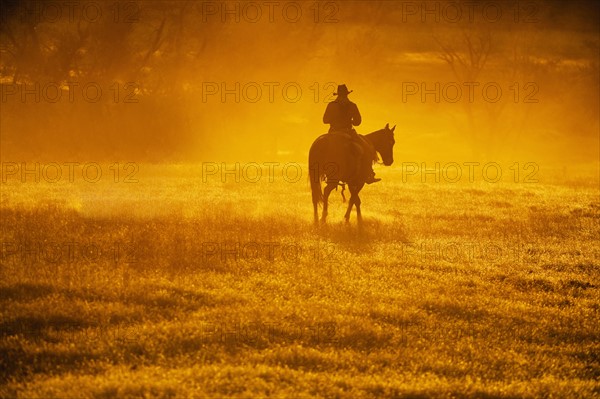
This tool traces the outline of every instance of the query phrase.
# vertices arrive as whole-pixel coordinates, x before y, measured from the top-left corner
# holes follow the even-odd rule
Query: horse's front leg
[[[323,200],[323,211],[321,221],[321,222],[325,224],[328,213],[328,199],[331,192],[337,185],[337,181],[335,184],[331,183],[328,182],[325,188],[324,187]]]
[[[346,222],[349,222],[351,211],[354,204],[354,197],[355,196],[351,195],[348,205],[347,210],[344,217],[345,217]]]
[[[357,214],[357,221],[358,223],[362,223],[361,204],[361,200],[357,193],[355,202]]]
[[[352,209],[352,208],[355,204],[355,200],[356,200],[355,196],[354,189],[353,187],[349,185],[350,197],[348,205],[347,210],[344,217],[345,217],[346,222],[349,222],[350,216]]]
[[[362,223],[361,203],[361,200],[359,196],[359,192],[360,192],[364,185],[363,183],[356,188],[355,196],[355,200],[354,202],[356,206],[357,214],[357,219],[358,223]]]

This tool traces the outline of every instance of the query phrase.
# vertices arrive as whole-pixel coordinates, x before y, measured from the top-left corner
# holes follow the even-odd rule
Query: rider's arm
[[[324,114],[323,118],[323,122],[324,124],[328,124],[332,123],[332,112],[331,107],[332,109],[332,103],[329,103]]]
[[[353,104],[352,121],[353,126],[358,126],[361,124],[362,120],[360,113],[356,104]]]

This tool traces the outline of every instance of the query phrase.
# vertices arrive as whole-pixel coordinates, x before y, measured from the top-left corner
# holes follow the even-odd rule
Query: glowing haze
[[[478,157],[515,159],[562,164],[593,161],[599,158],[599,5],[594,2],[411,2],[397,1],[299,2],[205,2],[201,1],[103,2],[30,2],[2,1],[1,58],[2,99],[1,106],[1,156],[7,160],[37,160],[126,159],[138,161],[269,160],[289,159],[304,163],[311,140],[328,129],[320,120],[337,84],[346,83],[364,118],[358,133],[366,133],[382,128],[387,122],[397,126],[396,159],[418,160]]]

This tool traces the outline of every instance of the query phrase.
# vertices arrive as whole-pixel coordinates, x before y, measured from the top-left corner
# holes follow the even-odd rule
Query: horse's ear
[[[396,126],[395,124],[393,128],[391,128],[391,130],[393,133],[394,131],[396,127]]]
[[[389,123],[386,123],[385,129],[389,129]]]

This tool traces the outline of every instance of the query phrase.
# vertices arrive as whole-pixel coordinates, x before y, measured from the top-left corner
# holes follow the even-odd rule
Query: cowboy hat
[[[348,91],[347,85],[343,84],[342,85],[338,85],[337,92],[332,94],[335,95],[345,95],[349,94],[353,92],[353,90]]]

